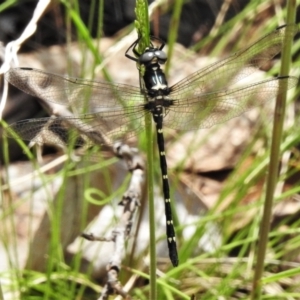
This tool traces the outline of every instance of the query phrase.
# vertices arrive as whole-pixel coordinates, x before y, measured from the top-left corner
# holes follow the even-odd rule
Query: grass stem
[[[260,228],[257,257],[253,281],[251,299],[256,300],[261,298],[262,283],[261,281],[263,273],[269,233],[272,214],[274,193],[278,178],[278,174],[280,159],[280,147],[282,139],[283,126],[285,113],[287,93],[282,93],[277,96],[274,117],[274,122],[272,136],[272,140],[270,158],[266,182],[266,196],[263,211],[263,215]],[[287,33],[282,52],[282,56],[280,76],[285,76],[289,74],[290,56],[292,44],[292,36]],[[288,0],[288,6],[287,23],[294,23],[295,21],[296,4],[295,0]],[[282,83],[286,85],[286,82]]]

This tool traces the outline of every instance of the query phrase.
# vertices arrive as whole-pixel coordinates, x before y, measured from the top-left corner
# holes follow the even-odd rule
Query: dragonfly
[[[259,70],[266,68],[274,57],[280,53],[286,37],[293,37],[299,30],[297,25],[289,24],[280,27],[259,39],[249,46],[236,52],[230,56],[197,71],[170,87],[162,68],[167,59],[167,54],[163,51],[164,43],[156,47],[152,42],[142,54],[137,51],[138,39],[128,48],[125,54],[128,58],[145,67],[139,87],[102,81],[94,81],[70,77],[65,77],[32,68],[12,68],[5,75],[6,80],[24,92],[47,101],[77,109],[72,115],[23,120],[10,125],[8,132],[14,132],[22,139],[41,144],[51,144],[64,146],[69,143],[77,147],[96,144],[103,145],[110,144],[117,140],[130,138],[145,129],[144,118],[146,114],[150,114],[156,126],[157,146],[160,159],[161,176],[165,207],[166,232],[169,256],[174,267],[179,263],[175,233],[172,217],[171,203],[163,129],[163,125],[176,130],[192,130],[210,127],[218,123],[222,123],[266,102],[296,85],[299,79],[291,76],[277,76],[249,84],[241,84],[241,80]],[[79,135],[74,135],[73,128],[74,126]],[[15,134],[7,135],[16,138]],[[133,51],[133,57],[128,51]]]

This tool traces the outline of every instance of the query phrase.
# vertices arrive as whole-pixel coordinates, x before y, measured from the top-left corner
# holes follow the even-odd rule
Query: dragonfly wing
[[[289,25],[285,25],[266,35],[248,47],[237,52],[229,57],[208,66],[192,74],[171,87],[171,94],[178,95],[181,95],[177,97],[180,103],[180,99],[193,98],[197,95],[210,91],[221,90],[232,85],[256,71],[263,68],[269,64],[273,57],[281,51],[284,40],[286,36],[294,36],[299,30],[299,25],[291,24]]]
[[[47,102],[51,102],[72,107],[79,114],[91,112],[115,109],[132,105],[138,105],[143,103],[143,98],[140,93],[140,89],[129,85],[118,84],[102,81],[94,81],[69,77],[65,77],[30,68],[12,68],[5,75],[5,79],[14,86],[26,93],[42,99]]]
[[[15,123],[9,126],[7,136],[14,138],[19,138],[39,144],[50,144],[63,147],[70,144],[77,147],[95,145],[110,145],[116,140],[126,138],[133,136],[144,128],[144,111],[143,107],[134,106],[127,110],[125,114],[123,110],[118,110],[106,112],[102,112],[91,114],[80,115],[79,117],[55,117],[24,120]]]
[[[298,78],[285,76],[287,77],[279,77],[259,82],[245,87],[208,93],[204,93],[196,97],[177,101],[181,104],[177,106],[176,99],[173,106],[170,106],[169,110],[164,120],[166,126],[180,130],[186,130],[210,127],[218,123],[224,122],[234,117],[238,116],[246,111],[263,104],[273,98],[278,94],[297,85]]]
[[[91,143],[102,144],[112,143],[115,140],[120,138],[129,132],[133,135],[138,131],[143,130],[144,102],[144,97],[140,94],[140,89],[129,85],[115,84],[107,82],[99,82],[82,79],[61,76],[30,68],[16,68],[9,71],[5,74],[5,79],[24,92],[49,102],[70,106],[75,110],[74,115],[55,118],[46,118],[20,121],[10,126],[22,139],[32,141],[41,144],[45,143],[64,146],[67,142],[71,142],[76,146],[81,146],[87,143],[87,138]],[[75,135],[70,127],[76,128],[80,135]]]

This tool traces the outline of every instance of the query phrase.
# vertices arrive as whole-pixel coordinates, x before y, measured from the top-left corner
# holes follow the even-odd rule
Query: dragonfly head
[[[148,48],[147,48],[143,54],[141,54],[138,60],[140,64],[145,65],[146,67],[153,64],[163,64],[166,62],[167,58],[167,56],[165,52],[159,49],[150,47]]]

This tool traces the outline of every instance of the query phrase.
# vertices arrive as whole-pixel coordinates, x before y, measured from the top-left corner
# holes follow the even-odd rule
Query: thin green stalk
[[[0,285],[0,300],[4,300],[2,289],[1,284]]]
[[[282,93],[277,97],[276,101],[273,130],[272,135],[272,141],[270,159],[268,170],[266,189],[266,196],[265,200],[262,220],[260,229],[257,258],[252,288],[251,300],[256,300],[261,298],[262,280],[261,282],[264,268],[264,263],[268,241],[268,237],[270,229],[270,224],[272,213],[274,193],[278,178],[278,171],[280,159],[280,147],[282,139],[283,126],[286,104],[286,93]],[[280,76],[285,76],[289,74],[290,56],[292,44],[292,36],[287,35],[283,46]],[[287,23],[295,23],[296,2],[295,0],[289,0],[288,2]],[[287,84],[281,82],[279,84]]]
[[[154,193],[154,175],[153,152],[153,140],[152,123],[152,119],[150,114],[146,114],[145,119],[146,130],[147,150],[147,181],[148,185],[147,188],[149,211],[149,218],[150,250],[150,284],[151,288],[150,293],[150,299],[156,299],[157,290],[156,281],[156,235],[155,237],[156,230],[155,216]]]
[[[97,46],[94,45],[93,40],[90,34],[89,30],[80,17],[76,10],[72,8],[72,7],[68,1],[62,0],[62,3],[66,6],[69,16],[72,20],[77,29],[78,33],[83,40],[85,41],[88,48],[92,53],[94,57],[95,61],[96,64],[100,64],[103,60],[103,59],[98,50]],[[104,77],[107,81],[112,82],[112,80],[108,72],[104,69],[102,71]]]
[[[16,5],[18,1],[19,0],[8,0],[6,1],[0,5],[0,13]]]
[[[166,63],[165,70],[165,74],[167,75],[169,71],[170,67],[171,58],[173,53],[174,47],[177,37],[178,33],[178,29],[180,22],[180,18],[183,4],[183,0],[178,0],[176,1],[175,1],[173,14],[170,23],[170,28],[168,40],[168,53],[167,55],[168,59]]]
[[[150,245],[150,271],[149,269],[150,277],[150,299],[157,299],[156,267],[156,253],[155,220],[154,190],[154,176],[153,153],[153,142],[152,121],[152,117],[150,113],[145,115],[145,125],[147,149],[147,181],[148,183],[147,188],[149,211],[149,223]],[[148,9],[148,5],[147,1],[143,0],[137,0],[135,12],[136,12],[136,18],[135,25],[138,32],[138,36],[141,38],[139,42],[139,50],[141,54],[150,43]],[[143,70],[140,68],[140,78],[141,78]],[[144,82],[140,79],[141,84]]]

